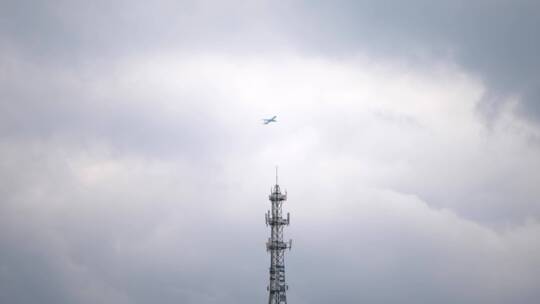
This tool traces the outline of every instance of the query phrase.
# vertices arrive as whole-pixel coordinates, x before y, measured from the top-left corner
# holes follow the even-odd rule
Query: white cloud
[[[287,261],[291,297],[299,303],[336,299],[351,303],[359,299],[390,303],[407,298],[414,302],[484,303],[523,302],[539,298],[533,284],[539,279],[534,271],[538,266],[538,167],[537,129],[514,115],[510,107],[491,129],[476,115],[476,107],[485,89],[481,82],[453,66],[442,63],[433,69],[419,69],[409,65],[371,61],[369,57],[341,60],[286,53],[254,57],[169,52],[128,58],[115,64],[82,68],[77,75],[68,73],[60,79],[47,76],[60,73],[27,66],[18,67],[19,76],[6,82],[22,83],[25,74],[33,74],[26,84],[52,90],[57,99],[42,99],[40,94],[27,93],[23,99],[15,87],[9,109],[19,117],[29,114],[29,119],[4,118],[14,132],[2,142],[2,227],[0,241],[14,256],[4,260],[0,280],[32,280],[25,274],[17,274],[16,267],[29,261],[21,252],[43,256],[39,267],[66,274],[55,278],[62,284],[47,287],[63,295],[76,292],[75,299],[102,302],[152,302],[158,295],[164,302],[207,303],[230,300],[238,303],[263,300],[267,269],[264,245],[267,234],[262,216],[268,206],[266,195],[273,180],[273,165],[280,165],[282,185],[291,191],[285,208],[291,212],[292,225],[285,233],[296,240]],[[276,113],[279,123],[263,126],[259,119]],[[37,104],[43,112],[26,112]],[[331,283],[318,279],[321,270]],[[53,248],[42,254],[41,245]]]

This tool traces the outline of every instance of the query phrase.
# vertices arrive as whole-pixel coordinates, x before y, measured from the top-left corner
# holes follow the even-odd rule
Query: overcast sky
[[[540,303],[540,126],[540,2],[532,1],[271,1],[4,1],[0,1],[0,303],[120,303],[249,304],[266,302],[269,259],[264,246],[270,232],[263,221],[276,164],[280,169],[280,183],[290,196],[283,208],[292,215],[284,237],[293,239],[293,250],[285,254],[289,304],[355,303]],[[277,115],[277,123],[262,125],[260,119]]]

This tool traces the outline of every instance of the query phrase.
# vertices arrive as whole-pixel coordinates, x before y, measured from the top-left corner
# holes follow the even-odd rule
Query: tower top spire
[[[276,185],[278,185],[278,166],[275,167],[276,175]]]

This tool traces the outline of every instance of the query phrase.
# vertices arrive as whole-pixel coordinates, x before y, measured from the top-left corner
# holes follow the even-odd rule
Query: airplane
[[[263,119],[263,122],[265,125],[270,123],[273,122],[277,122],[276,120],[277,116],[273,116],[272,118],[268,119]]]

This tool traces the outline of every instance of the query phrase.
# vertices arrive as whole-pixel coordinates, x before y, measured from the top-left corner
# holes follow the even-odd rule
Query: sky
[[[267,298],[269,256],[264,247],[270,232],[263,219],[270,206],[267,195],[275,181],[275,166],[279,166],[279,183],[289,194],[283,210],[291,213],[291,225],[285,229],[285,238],[294,240],[285,260],[289,303],[502,303],[531,304],[540,302],[540,58],[540,4],[536,1],[243,1],[0,1],[0,303],[186,303],[263,303]],[[276,115],[278,122],[263,126],[261,119]]]

